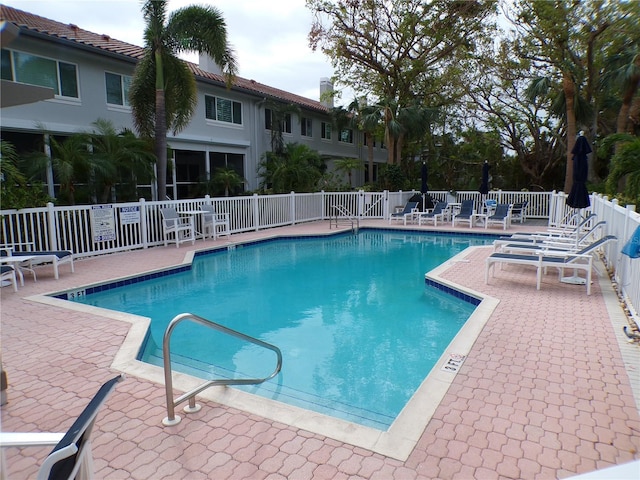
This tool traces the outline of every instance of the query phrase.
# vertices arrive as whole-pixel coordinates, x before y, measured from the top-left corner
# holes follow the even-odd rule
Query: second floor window
[[[347,143],[353,143],[353,130],[351,129],[343,129],[340,133],[340,142]]]
[[[321,138],[327,140],[331,140],[332,127],[330,123],[324,122],[322,122],[321,127]]]
[[[2,79],[27,84],[51,88],[57,96],[73,98],[79,98],[79,91],[76,65],[52,59],[21,52],[2,49]]]
[[[312,120],[308,118],[303,117],[301,120],[301,134],[302,136],[311,137],[313,136],[312,131]]]
[[[129,89],[131,81],[131,77],[107,72],[105,72],[106,95],[107,99],[107,104],[125,106],[129,106]]]
[[[282,121],[281,130],[284,133],[291,133],[292,118],[290,113],[286,113]],[[273,122],[274,121],[273,117],[272,110],[267,108],[265,111],[265,129],[272,130]]]
[[[242,108],[241,103],[227,99],[205,95],[205,100],[206,118],[212,120],[240,125],[242,124]]]

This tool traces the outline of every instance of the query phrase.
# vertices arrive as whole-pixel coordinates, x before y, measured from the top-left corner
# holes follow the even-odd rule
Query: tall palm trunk
[[[373,136],[370,132],[365,132],[365,137],[367,140],[367,156],[368,162],[369,180],[368,178],[369,183],[373,183],[374,180],[373,175],[373,165],[374,153],[373,140]]]
[[[564,189],[566,193],[570,192],[573,182],[573,160],[571,151],[573,150],[576,138],[576,121],[574,105],[575,88],[575,84],[569,73],[565,72],[563,76],[563,89],[565,97],[566,106],[567,128],[566,174],[565,178]]]
[[[157,174],[158,200],[163,201],[166,199],[166,181],[167,159],[167,138],[166,109],[164,83],[164,77],[162,57],[158,48],[155,55],[156,68],[155,119],[155,151],[157,158]]]

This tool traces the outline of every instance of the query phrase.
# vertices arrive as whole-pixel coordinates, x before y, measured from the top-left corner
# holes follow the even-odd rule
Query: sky
[[[277,0],[277,8],[273,2],[265,0],[169,0],[169,12],[187,5],[210,5],[220,9],[227,24],[228,40],[235,52],[239,67],[239,76],[315,100],[319,100],[319,88],[320,78],[333,76],[333,71],[329,59],[320,52],[313,52],[308,45],[307,35],[311,27],[312,14],[305,6],[305,0]],[[144,26],[141,10],[141,0],[0,0],[6,5],[64,23],[72,23],[83,29],[100,34],[107,34],[113,38],[143,47],[142,37]],[[184,58],[197,63],[197,55]],[[349,103],[351,99],[346,98],[335,103]]]

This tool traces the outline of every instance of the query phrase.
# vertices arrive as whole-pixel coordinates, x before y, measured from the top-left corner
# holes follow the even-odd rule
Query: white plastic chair
[[[200,208],[208,213],[203,214],[202,223],[203,231],[205,236],[210,235],[214,240],[221,235],[230,235],[230,228],[229,213],[216,213],[212,205],[205,205]]]
[[[173,235],[176,243],[176,247],[179,247],[179,244],[185,242],[190,241],[195,245],[195,230],[193,222],[193,217],[183,218],[180,217],[174,208],[164,208],[160,209],[163,220],[163,225],[164,245],[168,246],[169,236]]]

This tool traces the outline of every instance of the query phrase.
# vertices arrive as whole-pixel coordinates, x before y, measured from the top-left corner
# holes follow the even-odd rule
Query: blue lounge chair
[[[427,213],[422,213],[418,214],[418,224],[422,225],[423,220],[425,222],[432,220],[435,226],[437,226],[438,217],[442,221],[444,221],[445,211],[447,207],[447,202],[437,202],[432,211]]]
[[[402,211],[396,213],[392,213],[389,218],[389,224],[393,220],[401,220],[405,225],[407,217],[411,217],[417,212],[418,208],[418,202],[407,202],[404,207]]]
[[[503,230],[506,230],[510,224],[510,204],[497,204],[494,214],[487,217],[485,221],[485,229],[487,229],[490,224],[500,224],[503,226]]]
[[[536,266],[537,270],[537,289],[540,289],[541,282],[543,271],[548,267],[557,267],[561,279],[565,268],[571,268],[575,270],[584,270],[586,274],[586,281],[587,295],[591,294],[591,279],[592,273],[593,253],[608,242],[618,240],[614,235],[608,235],[575,252],[540,250],[531,254],[514,254],[498,252],[490,255],[486,260],[485,279],[485,283],[488,284],[489,276],[491,267],[495,267],[495,263],[506,264],[515,264]]]
[[[4,282],[7,281],[13,286],[13,290],[17,292],[18,289],[16,275],[14,267],[10,265],[0,265],[0,281],[4,286]]]
[[[60,265],[69,264],[72,273],[75,271],[74,266],[74,256],[72,251],[68,250],[42,250],[34,251],[30,250],[33,244],[13,244],[0,247],[0,256],[25,257],[25,260],[17,265],[18,270],[29,271],[33,276],[35,282],[36,274],[34,270],[35,266],[46,264],[52,264],[54,273],[55,280],[59,279],[59,269]],[[25,250],[16,248],[26,248]]]
[[[467,222],[471,227],[474,210],[474,200],[464,200],[461,205],[460,211],[454,214],[452,218],[452,226],[455,227],[456,222]]]
[[[526,219],[526,210],[528,206],[529,201],[523,201],[525,202],[514,203],[511,208],[511,222],[519,221],[522,224]]]

